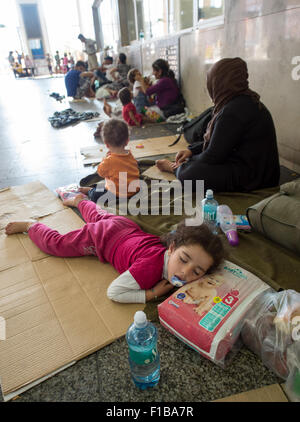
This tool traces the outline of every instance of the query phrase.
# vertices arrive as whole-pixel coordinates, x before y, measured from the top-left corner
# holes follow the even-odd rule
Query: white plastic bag
[[[287,363],[288,361],[289,374],[286,382],[284,388],[287,395],[291,401],[296,402],[300,402],[300,340],[296,341],[288,350]]]
[[[259,296],[250,310],[246,315],[241,332],[243,342],[246,346],[260,357],[265,365],[276,373],[280,377],[287,380],[292,370],[300,369],[300,294],[293,290],[288,290],[277,292],[271,289]]]

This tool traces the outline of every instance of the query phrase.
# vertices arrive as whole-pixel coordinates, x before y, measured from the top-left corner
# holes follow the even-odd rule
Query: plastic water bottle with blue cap
[[[214,199],[213,192],[212,190],[208,189],[206,192],[206,196],[202,201],[202,207],[203,223],[205,223],[211,230],[214,234],[218,234],[217,223],[217,212],[218,202]]]
[[[149,387],[154,387],[159,382],[160,376],[160,357],[157,348],[157,329],[154,324],[147,320],[146,314],[142,311],[137,311],[134,316],[134,321],[127,330],[126,339],[129,350],[129,357],[128,357],[132,378],[135,384],[139,389],[143,390]]]

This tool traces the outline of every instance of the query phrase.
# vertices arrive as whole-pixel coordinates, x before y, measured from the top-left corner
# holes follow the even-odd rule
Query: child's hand
[[[144,82],[147,86],[151,86],[152,85],[152,81],[151,81],[150,77],[144,77]]]
[[[162,296],[166,294],[173,289],[174,286],[167,280],[165,279],[163,279],[155,285],[152,289],[146,290],[146,301],[148,301],[158,297]]]

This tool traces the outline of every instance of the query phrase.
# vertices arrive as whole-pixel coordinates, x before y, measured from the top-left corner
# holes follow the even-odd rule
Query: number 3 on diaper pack
[[[230,294],[228,294],[223,298],[222,302],[231,307],[231,309],[238,300],[238,298]]]

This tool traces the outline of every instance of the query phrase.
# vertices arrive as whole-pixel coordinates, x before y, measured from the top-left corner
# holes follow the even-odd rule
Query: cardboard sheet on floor
[[[168,146],[173,143],[177,137],[178,135],[170,136],[155,138],[151,138],[133,141],[130,141],[126,149],[130,149],[132,153],[135,158],[142,158],[164,154],[176,153],[181,150],[187,148],[188,144],[182,135],[182,137],[178,143],[171,147]],[[108,150],[105,146],[93,145],[93,146],[80,148],[80,151],[83,156],[83,164],[85,165],[99,163],[103,158],[106,154]]]
[[[254,390],[252,390],[242,393],[220,399],[214,401],[216,402],[287,402],[289,401],[279,384],[274,384]]]
[[[55,195],[43,185],[38,182],[33,182],[28,184],[0,190],[0,230],[3,229],[12,218],[16,220],[28,219],[32,219],[52,214],[65,208]]]
[[[158,169],[156,165],[149,167],[149,169],[148,169],[142,173],[142,176],[146,176],[150,178],[151,179],[165,180],[170,181],[176,180],[176,176],[173,173],[163,172]]]
[[[59,258],[46,255],[33,244],[27,234],[16,234],[7,237],[2,229],[0,235],[0,315],[6,322],[6,340],[0,340],[0,378],[3,395],[6,401],[20,390],[38,382],[48,375],[56,372],[71,363],[103,347],[123,335],[132,321],[135,311],[143,309],[144,305],[114,303],[107,298],[106,290],[109,284],[118,274],[111,265],[102,263],[95,257]],[[37,182],[13,188],[0,194],[0,210],[6,209],[4,205],[16,200],[15,209],[10,208],[10,219],[33,215],[47,225],[64,233],[81,227],[84,223],[72,210],[64,207],[59,199],[41,183]]]

